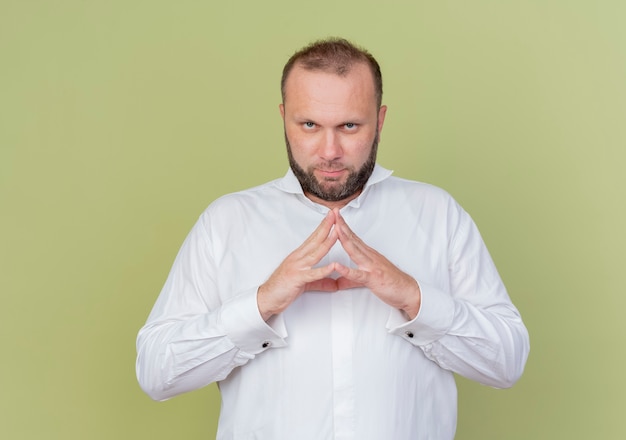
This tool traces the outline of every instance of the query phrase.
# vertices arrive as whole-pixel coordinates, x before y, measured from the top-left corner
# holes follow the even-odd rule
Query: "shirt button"
[[[405,334],[408,338],[412,338],[414,337],[414,333],[413,332],[409,330],[410,331],[406,331]]]
[[[271,344],[271,342],[269,341],[264,341],[262,344],[262,348],[268,348]]]

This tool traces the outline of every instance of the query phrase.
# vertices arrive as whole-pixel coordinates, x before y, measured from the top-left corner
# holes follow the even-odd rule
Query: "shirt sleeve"
[[[269,324],[263,320],[258,310],[256,296],[258,287],[253,287],[241,292],[222,294],[218,292],[216,280],[217,274],[202,216],[182,245],[163,288],[146,323],[138,333],[136,371],[139,385],[154,400],[165,400],[182,393],[200,388],[223,379],[235,368],[245,364],[265,350],[286,345],[287,332],[280,316],[276,316]]]
[[[387,325],[388,330],[420,348],[428,358],[443,368],[486,385],[501,388],[511,387],[521,376],[529,353],[529,335],[518,311],[512,303],[478,230],[468,214],[452,200],[448,215],[448,281],[449,289],[433,284],[419,282],[422,298],[421,309],[414,319],[410,320],[399,310],[392,310]]]

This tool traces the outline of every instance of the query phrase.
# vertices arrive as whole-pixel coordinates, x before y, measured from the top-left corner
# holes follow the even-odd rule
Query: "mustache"
[[[318,169],[324,171],[337,171],[346,168],[344,164],[342,162],[338,161],[321,161],[311,166],[310,168]]]

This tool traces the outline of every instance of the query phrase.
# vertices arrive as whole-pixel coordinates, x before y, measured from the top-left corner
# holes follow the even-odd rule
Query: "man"
[[[382,84],[378,62],[368,53],[339,38],[314,43],[293,55],[283,70],[281,114],[284,125],[290,169],[284,178],[216,200],[201,216],[184,243],[152,313],[138,335],[137,375],[141,386],[153,399],[161,400],[217,382],[223,397],[217,439],[351,439],[366,440],[453,439],[456,426],[456,389],[453,372],[493,387],[510,387],[521,376],[529,350],[528,335],[517,309],[513,306],[473,221],[447,193],[433,186],[396,178],[374,161],[387,107],[381,106]]]

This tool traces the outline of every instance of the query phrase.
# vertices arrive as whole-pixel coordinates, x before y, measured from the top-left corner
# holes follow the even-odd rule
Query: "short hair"
[[[286,96],[285,86],[289,74],[296,65],[311,71],[321,71],[344,76],[348,74],[352,66],[358,63],[365,63],[370,69],[374,82],[377,106],[381,107],[383,90],[382,83],[382,76],[379,64],[373,56],[366,50],[355,45],[343,38],[330,38],[316,41],[301,49],[292,55],[284,66],[281,81],[281,91],[283,103]]]

